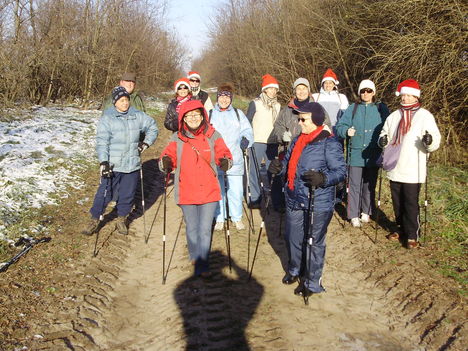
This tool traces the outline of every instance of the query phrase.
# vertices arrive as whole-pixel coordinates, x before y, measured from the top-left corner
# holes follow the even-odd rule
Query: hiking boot
[[[99,219],[92,217],[90,217],[90,218],[86,224],[81,232],[82,234],[86,235],[90,235],[94,234],[97,230],[99,225]]]
[[[364,223],[369,223],[370,221],[370,217],[369,215],[365,213],[361,213],[361,222]]]
[[[415,240],[411,239],[408,239],[407,246],[408,249],[414,249],[420,246],[419,242]]]
[[[351,224],[354,228],[358,228],[361,227],[360,219],[357,217],[351,219]]]
[[[216,222],[214,229],[216,231],[222,231],[224,227],[224,222]]]
[[[397,241],[399,240],[400,236],[398,232],[394,232],[390,234],[387,237],[388,240]]]
[[[244,230],[245,228],[245,226],[242,221],[238,221],[233,223],[235,224],[237,230]]]
[[[116,221],[116,228],[118,233],[122,235],[127,235],[128,233],[128,229],[126,223],[126,217],[122,216],[119,216]]]

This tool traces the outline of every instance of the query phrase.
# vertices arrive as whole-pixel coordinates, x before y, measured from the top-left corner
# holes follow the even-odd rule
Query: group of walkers
[[[331,68],[322,77],[319,93],[312,93],[309,81],[302,77],[294,80],[290,102],[282,108],[277,99],[279,82],[269,74],[263,75],[260,95],[251,101],[246,114],[233,106],[234,86],[225,83],[218,87],[214,106],[207,92],[200,89],[201,77],[195,70],[174,83],[174,97],[168,105],[164,125],[174,133],[159,157],[159,167],[166,175],[174,171],[174,196],[183,213],[190,259],[194,265],[195,274],[206,278],[211,275],[208,260],[213,230],[229,230],[230,220],[238,230],[246,229],[242,219],[244,195],[250,209],[260,209],[269,192],[274,210],[286,213],[285,238],[289,265],[282,282],[287,285],[299,282],[293,293],[306,297],[324,291],[321,281],[325,255],[325,238],[336,204],[344,200],[346,187],[347,217],[353,227],[359,227],[376,215],[375,192],[380,167],[386,170],[389,179],[396,222],[395,230],[387,236],[391,240],[405,240],[408,248],[419,247],[419,190],[425,181],[428,155],[439,147],[441,137],[433,115],[421,107],[419,83],[411,79],[401,82],[397,89],[401,107],[390,114],[386,105],[376,99],[377,90],[373,81],[366,79],[360,82],[358,89],[359,101],[350,105],[346,96],[338,91],[339,80]],[[129,104],[135,85],[135,75],[124,74],[120,83],[112,92],[112,105],[105,109],[98,125],[97,146],[102,178],[91,211],[91,221],[83,233],[92,234],[98,229],[100,217],[110,200],[115,199],[118,215],[117,228],[119,233],[126,234],[125,218],[131,210],[141,164],[140,154],[155,141],[158,131],[154,119]],[[262,163],[267,171],[267,184],[263,184]]]

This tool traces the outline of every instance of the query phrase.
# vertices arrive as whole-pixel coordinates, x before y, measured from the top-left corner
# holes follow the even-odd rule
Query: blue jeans
[[[101,214],[103,214],[108,204],[113,198],[114,189],[119,189],[116,204],[118,216],[127,216],[132,210],[134,203],[134,198],[139,178],[139,171],[133,171],[135,172],[128,173],[114,172],[113,178],[101,178],[101,182],[95,195],[93,205],[90,211],[93,218],[99,218]],[[104,194],[106,195],[104,199]]]
[[[209,270],[209,253],[211,244],[212,228],[212,224],[214,215],[218,202],[211,202],[206,204],[196,205],[179,205],[182,209],[186,226],[186,234],[190,260],[195,261],[195,275],[198,275]]]
[[[327,229],[334,211],[322,212],[315,212],[313,215],[313,229],[309,228],[312,232],[312,243],[309,261],[309,246],[306,242],[307,238],[305,235],[307,226],[308,216],[307,210],[293,210],[287,207],[286,216],[286,221],[285,238],[288,254],[288,271],[291,275],[300,276],[305,281],[305,285],[311,292],[318,293],[325,291],[321,283],[321,279],[324,263],[326,247],[325,241]]]
[[[243,189],[243,175],[227,175],[228,190],[227,191],[229,210],[229,215],[233,222],[237,222],[242,219],[242,215]],[[216,217],[216,222],[223,222],[226,216],[225,201],[225,190],[224,175],[220,174],[218,177],[221,189],[222,197],[218,204],[215,215]]]

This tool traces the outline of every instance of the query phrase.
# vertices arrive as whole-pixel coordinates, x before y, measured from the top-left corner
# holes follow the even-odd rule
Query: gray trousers
[[[361,212],[366,214],[371,215],[375,209],[375,191],[378,173],[378,167],[361,167],[349,166],[348,182],[349,186],[347,210],[348,219],[359,217]]]

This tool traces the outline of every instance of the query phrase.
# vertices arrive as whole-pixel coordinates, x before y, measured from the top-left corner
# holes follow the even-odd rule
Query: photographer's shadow
[[[186,350],[203,350],[208,349],[241,351],[250,349],[245,335],[245,331],[261,299],[264,289],[253,277],[247,284],[246,281],[249,273],[237,265],[235,261],[231,259],[233,272],[237,274],[236,278],[229,277],[223,273],[223,269],[227,266],[228,260],[219,250],[210,253],[210,267],[213,274],[210,279],[205,279],[193,277],[187,279],[178,285],[174,292],[174,297],[177,303],[184,321],[184,329],[187,341]]]

